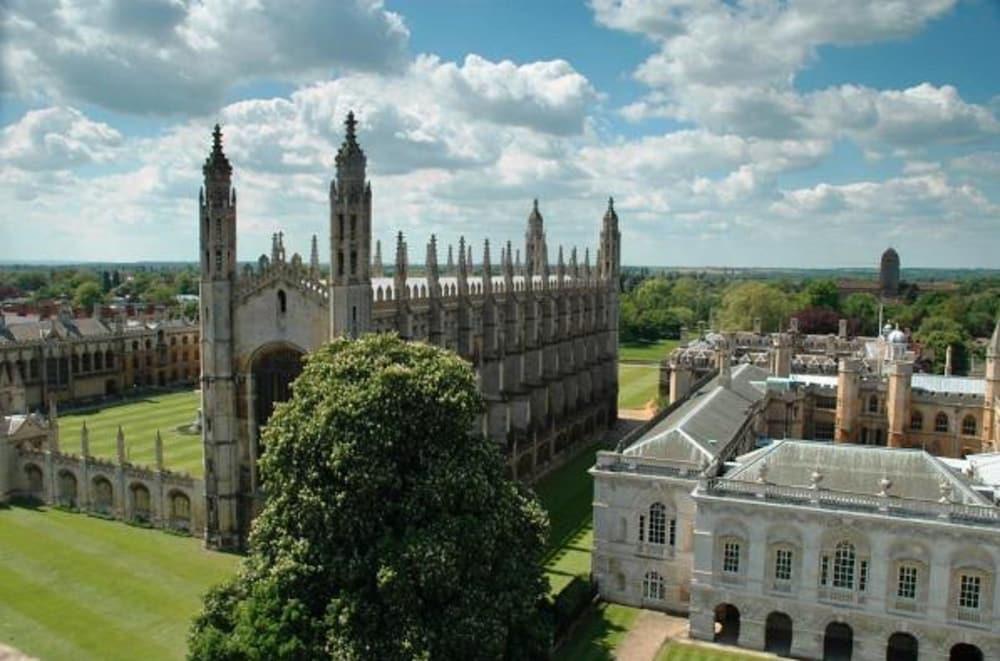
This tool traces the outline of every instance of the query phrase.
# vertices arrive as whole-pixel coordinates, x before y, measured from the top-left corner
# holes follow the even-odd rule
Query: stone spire
[[[453,255],[453,246],[449,243],[448,248],[446,268],[446,275],[453,277],[456,275],[456,269],[454,260]]]
[[[158,430],[157,428],[154,439],[154,446],[156,467],[158,471],[162,472],[164,470],[164,466],[163,443],[159,428]]]
[[[512,257],[512,243],[508,240],[506,245],[506,249],[504,252],[502,265],[505,287],[505,289],[509,296],[514,290],[514,267]]]
[[[345,120],[345,138],[339,149],[335,159],[337,171],[337,186],[343,192],[344,184],[355,184],[359,189],[365,180],[366,156],[356,140],[356,121],[353,111],[349,111]]]
[[[402,230],[397,233],[397,243],[396,250],[394,280],[395,298],[398,300],[407,297],[408,293],[407,282],[407,269],[408,265],[407,252],[407,247]]]
[[[523,275],[521,260],[521,252],[519,248],[515,251],[515,262],[514,266],[515,270],[519,275]]]
[[[119,424],[116,438],[117,454],[117,459],[119,464],[123,464],[126,460],[125,441],[125,437],[122,426]]]
[[[987,348],[987,356],[1000,359],[1000,319],[997,322],[989,344]]]
[[[579,281],[579,269],[577,257],[577,249],[574,245],[571,249],[570,258],[570,268],[569,266],[570,277],[575,281]]]
[[[486,295],[492,295],[493,290],[492,285],[492,272],[490,254],[489,240],[487,238],[484,242],[484,247],[482,273],[483,293]]]
[[[589,251],[589,246],[585,250],[584,262],[583,271],[583,276],[586,281],[589,282],[591,278],[591,273]]]
[[[232,172],[232,167],[228,159],[224,153],[222,143],[222,134],[220,125],[216,123],[212,134],[213,140],[212,149],[203,166],[203,173],[206,179],[229,179]]]
[[[472,248],[471,243],[467,246],[466,268],[470,275],[474,272],[474,265],[473,252]]]
[[[433,298],[440,297],[440,276],[437,257],[437,248],[436,237],[432,234],[427,245],[426,257],[425,261],[426,265],[428,285],[428,295]]]
[[[458,250],[457,278],[458,290],[458,296],[467,296],[469,292],[468,287],[468,271],[466,261],[466,253],[464,237],[460,237],[459,241]]]
[[[615,210],[613,198],[609,197],[607,209],[602,221],[602,229],[600,235],[600,255],[599,274],[601,278],[617,284],[618,276],[620,272],[620,249],[621,237],[619,229],[619,220]]]
[[[89,443],[89,432],[85,421],[84,421],[81,428],[81,434],[80,438],[81,446],[81,455],[84,459],[90,456]]]
[[[310,265],[310,276],[315,279],[319,276],[320,270],[319,258],[318,241],[317,235],[313,233],[311,240]]]
[[[542,263],[547,253],[544,230],[543,218],[539,210],[537,197],[533,202],[533,207],[528,219],[528,225],[525,240],[525,256],[527,272],[529,276],[541,274],[543,270]]]
[[[564,259],[563,246],[560,244],[558,252],[558,258],[556,272],[557,288],[562,288],[564,285],[566,270]]]
[[[380,239],[376,241],[374,256],[372,271],[373,271],[373,277],[384,277],[384,270],[381,251],[381,244]]]

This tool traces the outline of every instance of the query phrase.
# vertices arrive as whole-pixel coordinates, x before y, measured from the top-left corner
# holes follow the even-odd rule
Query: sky
[[[538,198],[553,262],[558,245],[594,250],[609,196],[620,217],[623,263],[631,265],[766,267],[874,267],[886,246],[898,249],[904,267],[1000,267],[1000,0],[545,0],[252,0],[6,0],[0,19],[0,260],[131,261],[197,259],[197,193],[214,123],[220,122],[237,189],[239,258],[248,261],[269,250],[272,232],[284,231],[286,250],[308,256],[311,234],[328,237],[329,184],[347,110],[356,112],[373,190],[375,235],[392,256],[396,232],[404,231],[415,264],[432,232],[443,246],[465,236],[481,259],[482,241],[521,243],[533,198]]]

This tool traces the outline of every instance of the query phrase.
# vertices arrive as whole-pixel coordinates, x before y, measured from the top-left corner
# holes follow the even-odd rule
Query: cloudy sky
[[[284,229],[288,251],[307,252],[311,233],[327,236],[328,188],[347,110],[356,110],[374,192],[376,235],[385,243],[401,228],[417,262],[432,231],[446,244],[460,236],[520,241],[532,198],[539,197],[553,252],[557,244],[593,246],[608,196],[614,195],[621,220],[626,264],[765,266],[870,266],[888,244],[900,250],[904,266],[1000,266],[1000,3],[993,0],[636,0],[548,1],[410,0],[6,0],[0,35],[0,260],[194,260],[197,249],[197,194],[213,123],[221,122],[238,189],[241,260],[268,250],[271,232]]]

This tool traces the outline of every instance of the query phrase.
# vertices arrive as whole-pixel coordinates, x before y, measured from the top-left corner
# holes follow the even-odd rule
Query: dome
[[[890,343],[895,344],[907,344],[907,339],[905,333],[897,328],[895,328],[889,333],[887,338]]]
[[[894,248],[890,247],[882,253],[882,261],[894,261],[898,263],[900,259],[898,253]]]

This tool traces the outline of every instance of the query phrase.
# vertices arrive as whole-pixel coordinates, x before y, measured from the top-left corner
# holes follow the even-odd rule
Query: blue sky
[[[268,250],[271,233],[283,229],[289,250],[307,253],[311,233],[326,237],[327,191],[346,110],[357,111],[375,193],[375,232],[386,243],[402,229],[418,262],[431,232],[440,243],[520,240],[532,198],[539,197],[553,252],[559,244],[594,247],[607,196],[614,195],[621,220],[626,264],[817,267],[873,265],[887,244],[898,248],[905,266],[996,267],[1000,236],[1000,3],[986,0],[900,0],[887,4],[852,0],[611,0],[534,2],[321,0],[261,0],[253,10],[237,0],[24,0],[11,2],[3,17],[0,156],[0,259],[88,260],[195,259],[198,181],[213,122],[222,122],[239,192],[239,256],[246,260]]]

